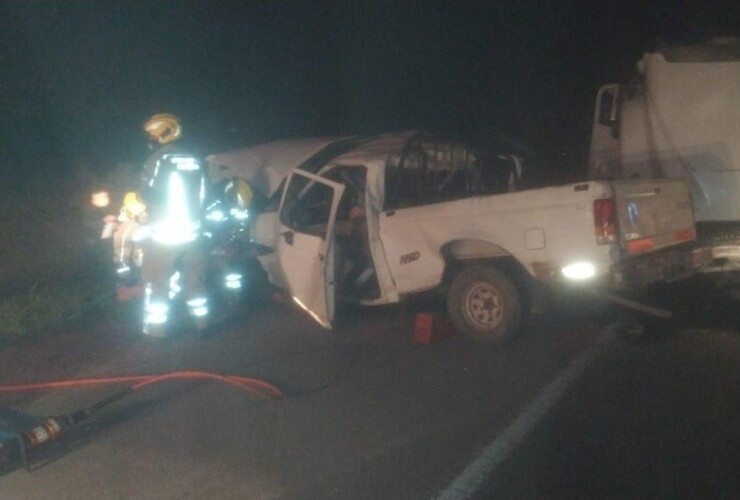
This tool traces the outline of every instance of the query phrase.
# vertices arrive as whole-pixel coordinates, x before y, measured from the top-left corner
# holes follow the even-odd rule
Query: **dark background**
[[[487,1],[418,2],[414,1],[258,2],[37,2],[4,0],[0,5],[0,160],[6,184],[44,176],[64,175],[82,167],[102,172],[121,161],[142,162],[147,152],[140,125],[154,112],[170,112],[182,117],[190,146],[203,154],[290,136],[365,133],[417,128],[453,132],[487,129],[516,138],[537,154],[548,168],[572,175],[584,175],[594,96],[600,84],[628,78],[641,54],[660,39],[672,42],[696,41],[713,36],[739,34],[740,2],[560,1]]]

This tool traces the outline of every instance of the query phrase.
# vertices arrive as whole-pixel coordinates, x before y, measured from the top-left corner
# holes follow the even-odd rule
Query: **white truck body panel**
[[[616,182],[612,184],[617,204],[617,214],[622,242],[630,242],[649,238],[653,238],[653,249],[661,249],[675,243],[669,236],[680,230],[693,227],[694,217],[691,199],[687,195],[687,184],[680,179],[672,179],[667,182],[659,182],[653,179],[640,179],[636,180]]]
[[[534,276],[538,274],[537,264],[546,264],[549,270],[570,262],[585,261],[593,263],[599,276],[607,275],[611,262],[609,245],[597,245],[595,241],[592,204],[594,197],[606,198],[612,193],[603,189],[606,184],[592,183],[586,191],[574,192],[573,186],[557,187],[460,200],[432,205],[396,210],[392,216],[382,215],[380,231],[387,259],[399,293],[409,293],[432,288],[440,284],[446,263],[442,248],[457,241],[470,240],[484,242],[496,247],[483,247],[502,255],[512,255]],[[406,264],[401,258],[411,252],[418,252],[419,259]],[[538,234],[538,239],[526,235]],[[564,240],[561,236],[566,234],[568,238]],[[481,248],[482,257],[487,256]]]

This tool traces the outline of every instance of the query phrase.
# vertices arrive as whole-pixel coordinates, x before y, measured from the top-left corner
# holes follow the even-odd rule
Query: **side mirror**
[[[521,157],[517,155],[513,154],[509,156],[513,164],[513,167],[510,173],[508,183],[508,191],[511,192],[517,191],[520,183],[522,179],[523,171],[523,162]]]
[[[615,86],[604,89],[600,94],[598,104],[598,122],[599,124],[611,127],[612,136],[618,138],[619,122],[620,94],[620,88]]]

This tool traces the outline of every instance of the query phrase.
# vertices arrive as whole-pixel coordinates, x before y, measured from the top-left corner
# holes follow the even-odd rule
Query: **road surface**
[[[60,378],[157,373],[186,369],[261,377],[278,385],[287,394],[283,400],[265,400],[214,382],[171,382],[143,390],[116,405],[40,457],[32,472],[17,469],[0,476],[0,495],[4,498],[386,498],[518,498],[734,496],[738,493],[740,382],[740,340],[735,323],[715,319],[726,311],[701,309],[689,319],[682,317],[677,332],[636,339],[624,336],[613,327],[614,315],[541,316],[529,322],[521,339],[498,350],[482,348],[455,337],[426,346],[413,342],[413,310],[399,306],[346,311],[338,331],[326,332],[287,304],[268,301],[246,312],[206,339],[184,337],[170,342],[146,343],[136,336],[132,312],[120,307],[75,324],[75,331],[0,352],[0,373],[5,383],[43,380],[45,372]],[[115,388],[65,390],[25,396],[0,395],[0,403],[37,415],[59,415],[95,402]],[[22,365],[31,350],[42,351],[41,367]]]

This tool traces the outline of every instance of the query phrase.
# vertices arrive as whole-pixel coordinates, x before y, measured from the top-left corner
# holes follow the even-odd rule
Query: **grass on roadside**
[[[38,283],[32,286],[27,292],[10,297],[0,301],[0,344],[11,342],[38,333],[60,321],[78,312],[87,305],[104,296],[111,287],[108,283],[97,280],[66,280],[50,283]]]
[[[61,320],[75,313],[111,289],[111,284],[104,279],[105,272],[101,266],[109,256],[100,257],[102,249],[92,248],[85,223],[88,209],[89,183],[68,174],[56,178],[44,177],[22,180],[15,184],[7,183],[0,187],[0,211],[4,214],[0,224],[0,318],[0,346],[42,332]]]

